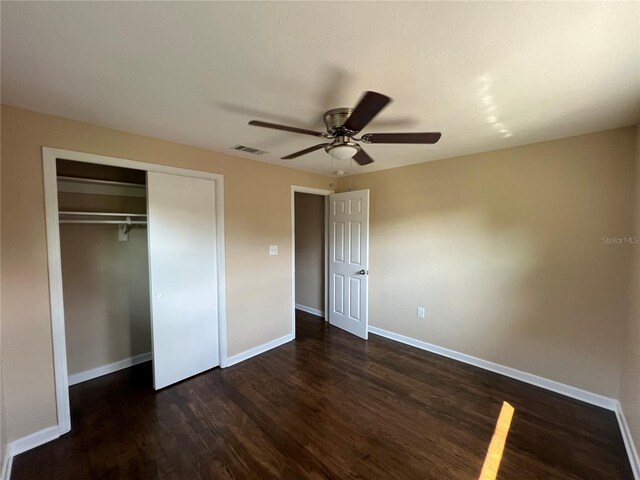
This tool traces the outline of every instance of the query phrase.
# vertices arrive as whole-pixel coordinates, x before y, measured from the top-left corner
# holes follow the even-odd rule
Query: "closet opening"
[[[151,360],[151,318],[149,296],[149,272],[147,226],[146,171],[58,159],[56,163],[58,208],[68,382],[70,386]],[[144,369],[148,374],[147,387],[152,388],[151,369]]]
[[[328,197],[333,191],[293,186],[292,191],[292,220],[293,294],[292,298],[294,310],[293,319],[293,331],[296,336],[304,334],[305,330],[314,323],[318,326],[324,328],[325,314],[328,305],[327,282],[327,262],[328,248],[327,237],[328,233],[327,220]]]
[[[142,388],[160,390],[216,367],[227,366],[226,298],[224,231],[224,177],[219,174],[53,148],[42,147],[51,317],[58,429],[60,435],[71,431],[70,386],[133,366],[129,379]]]

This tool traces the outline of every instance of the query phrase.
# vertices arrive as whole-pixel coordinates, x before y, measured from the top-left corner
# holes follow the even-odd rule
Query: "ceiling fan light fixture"
[[[341,145],[330,146],[327,151],[330,155],[336,159],[341,160],[348,160],[352,158],[359,150],[357,146],[346,144],[339,144]]]

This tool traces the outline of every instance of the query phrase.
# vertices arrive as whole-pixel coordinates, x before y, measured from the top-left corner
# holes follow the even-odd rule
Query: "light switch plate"
[[[278,255],[278,245],[270,245],[269,248],[269,255],[272,256]]]
[[[424,319],[425,317],[425,308],[423,307],[418,307],[417,310],[417,316]]]

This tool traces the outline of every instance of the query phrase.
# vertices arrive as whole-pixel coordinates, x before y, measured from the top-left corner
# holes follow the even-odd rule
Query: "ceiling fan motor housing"
[[[328,111],[324,113],[323,118],[327,131],[330,135],[334,135],[343,133],[342,127],[353,112],[353,108],[336,108]]]
[[[344,129],[343,126],[354,110],[350,108],[337,108],[328,111],[322,116],[328,133],[335,138],[333,142],[325,147],[325,151],[335,158],[342,160],[350,159],[362,148],[350,138],[351,132]]]

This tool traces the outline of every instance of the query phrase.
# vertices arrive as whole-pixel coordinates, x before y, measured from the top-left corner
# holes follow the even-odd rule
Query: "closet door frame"
[[[222,174],[187,169],[75,151],[46,147],[42,147],[46,232],[48,260],[51,318],[57,415],[58,421],[58,436],[71,431],[71,422],[69,398],[69,385],[67,363],[60,240],[60,234],[58,216],[58,196],[56,166],[57,159],[61,159],[140,170],[214,180],[216,184],[215,198],[217,257],[217,283],[220,367],[228,367],[227,342],[225,253],[224,190],[224,178]]]

